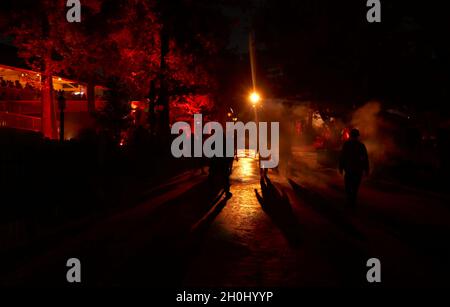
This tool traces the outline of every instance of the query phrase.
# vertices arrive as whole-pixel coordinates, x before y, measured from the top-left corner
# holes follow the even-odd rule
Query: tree
[[[125,130],[129,127],[130,123],[129,115],[130,111],[129,96],[130,98],[129,88],[122,83],[121,83],[119,79],[113,79],[107,84],[110,90],[108,90],[105,98],[107,103],[105,105],[102,109],[95,113],[96,118],[102,129],[117,145],[121,139],[121,132]]]
[[[211,63],[211,57],[216,54],[228,43],[228,21],[217,6],[212,7],[210,1],[200,0],[196,1],[182,0],[165,1],[158,0],[155,7],[161,24],[160,33],[160,60],[158,104],[162,106],[161,130],[165,133],[169,133],[170,111],[170,97],[189,94],[194,95],[200,92],[213,92],[212,65],[208,67]]]
[[[74,34],[75,26],[66,20],[66,10],[65,1],[37,0],[38,1],[24,0],[17,1],[6,1],[5,8],[3,14],[7,15],[6,22],[2,25],[6,29],[5,33],[13,38],[14,45],[18,48],[18,55],[25,60],[28,65],[33,69],[41,72],[42,84],[42,132],[46,138],[57,138],[56,117],[56,108],[54,103],[52,78],[54,74],[66,71],[72,63],[70,59],[74,46],[79,46],[76,38],[81,37]],[[86,10],[96,6],[99,2],[95,0],[85,1],[84,6]]]
[[[225,35],[217,35],[219,29],[226,25],[219,10],[210,8],[206,1],[196,1],[178,0],[172,1],[150,0],[87,0],[82,2],[82,23],[69,23],[66,19],[65,1],[39,0],[35,1],[29,0],[15,1],[9,0],[7,11],[14,17],[8,17],[8,34],[12,36],[22,58],[33,68],[42,72],[43,87],[42,130],[46,137],[56,137],[55,115],[56,111],[52,97],[52,75],[62,74],[88,83],[88,90],[90,94],[89,110],[93,109],[92,96],[93,84],[99,82],[105,83],[111,79],[117,80],[113,84],[121,84],[127,87],[128,100],[145,98],[151,89],[159,105],[163,107],[160,134],[168,133],[170,101],[182,101],[186,96],[185,102],[196,103],[195,95],[211,94],[214,90],[214,64],[213,57],[226,43]],[[212,99],[202,100],[212,104]],[[212,107],[202,106],[206,111]]]

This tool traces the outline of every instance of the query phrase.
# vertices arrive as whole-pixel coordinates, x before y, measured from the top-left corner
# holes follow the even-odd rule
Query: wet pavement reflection
[[[275,285],[284,284],[291,279],[288,275],[293,272],[289,267],[295,257],[282,233],[273,223],[270,217],[263,211],[254,191],[261,192],[258,162],[251,153],[234,162],[231,178],[231,190],[233,194],[206,234],[200,252],[191,265],[185,283],[194,286],[218,286]]]

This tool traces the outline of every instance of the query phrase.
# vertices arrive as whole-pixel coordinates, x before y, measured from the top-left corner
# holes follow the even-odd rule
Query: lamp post
[[[257,126],[259,125],[258,120],[258,115],[257,108],[261,100],[261,97],[259,93],[255,91],[253,91],[249,96],[249,100],[251,103],[254,110],[254,112],[255,122]],[[257,149],[259,145],[258,143],[258,135],[256,140],[257,144]],[[255,158],[258,154],[258,150],[256,150],[255,153]],[[259,130],[258,128],[257,131]]]
[[[255,116],[255,121],[258,125],[257,107],[260,102],[261,98],[259,94],[255,91],[249,95],[249,99],[252,104],[253,108],[254,108]]]
[[[58,101],[58,106],[60,113],[60,123],[59,136],[60,142],[63,142],[64,140],[64,112],[66,105],[66,100],[64,96],[64,92],[63,90],[59,90],[57,99]]]

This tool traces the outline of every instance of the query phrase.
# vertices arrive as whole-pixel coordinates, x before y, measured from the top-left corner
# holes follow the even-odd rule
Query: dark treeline
[[[260,61],[268,68],[281,68],[283,73],[278,82],[268,79],[265,84],[276,94],[298,96],[310,99],[334,102],[338,105],[350,106],[364,103],[371,99],[380,99],[399,106],[405,104],[420,109],[449,111],[443,102],[449,98],[448,87],[450,83],[449,65],[450,61],[450,45],[447,38],[450,26],[443,1],[427,1],[426,6],[423,2],[401,1],[381,1],[381,23],[368,23],[366,19],[367,8],[366,1],[276,1],[268,0],[262,2],[254,18],[258,44],[262,54]]]

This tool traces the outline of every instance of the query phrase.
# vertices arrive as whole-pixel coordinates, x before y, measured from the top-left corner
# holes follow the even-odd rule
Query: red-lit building
[[[61,76],[52,76],[53,86],[52,116],[44,116],[43,107],[43,84],[40,72],[31,70],[18,58],[15,48],[4,44],[0,44],[0,127],[4,127],[43,133],[45,137],[56,138],[59,134],[59,112],[57,100],[57,92],[62,89],[66,100],[64,134],[65,139],[70,139],[74,137],[84,128],[90,127],[93,123],[92,112],[100,108],[103,103],[103,95],[105,88],[65,78]],[[43,131],[44,120],[57,130],[50,134]]]
[[[93,89],[88,89],[88,84],[72,80],[57,76],[53,76],[53,113],[51,118],[43,118],[42,105],[42,80],[39,72],[6,65],[0,64],[0,127],[5,127],[38,132],[42,132],[43,119],[52,121],[52,126],[57,130],[59,129],[59,111],[57,101],[57,92],[62,89],[66,100],[65,117],[65,139],[69,139],[74,137],[83,129],[92,126],[93,122],[91,114],[103,104],[103,95],[105,88],[98,86],[93,86]],[[55,131],[50,135],[43,135],[50,138],[54,138],[59,135],[59,131]]]

